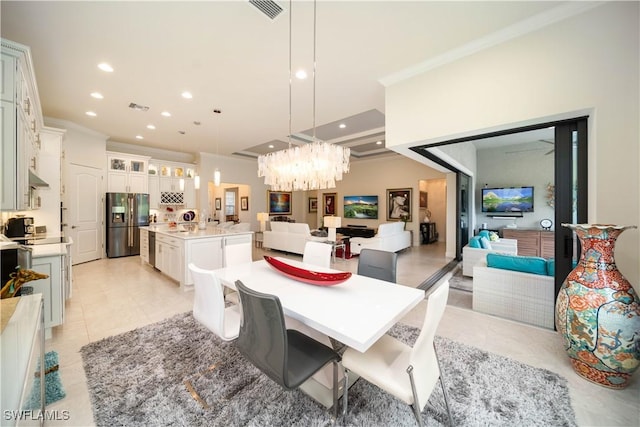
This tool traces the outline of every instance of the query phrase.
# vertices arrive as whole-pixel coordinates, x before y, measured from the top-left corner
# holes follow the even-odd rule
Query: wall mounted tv
[[[522,187],[482,188],[482,212],[491,213],[511,213],[534,212],[534,187],[528,186]]]
[[[378,196],[344,196],[344,218],[365,219],[378,219]]]

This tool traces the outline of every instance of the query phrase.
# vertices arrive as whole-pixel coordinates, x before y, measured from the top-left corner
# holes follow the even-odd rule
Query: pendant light
[[[313,51],[313,135],[312,142],[300,146],[292,147],[291,143],[292,77],[291,55],[292,1],[289,2],[289,148],[264,155],[258,156],[258,177],[264,177],[264,183],[270,186],[273,191],[312,190],[334,188],[337,181],[342,180],[343,174],[349,172],[350,148],[315,140],[315,118],[316,46],[316,1],[314,0]]]
[[[221,180],[221,174],[220,170],[217,166],[214,171],[214,184],[216,187],[220,186]],[[216,160],[219,161],[219,124],[217,124],[216,127]],[[218,115],[220,115],[222,110],[218,109],[214,109],[213,112]]]

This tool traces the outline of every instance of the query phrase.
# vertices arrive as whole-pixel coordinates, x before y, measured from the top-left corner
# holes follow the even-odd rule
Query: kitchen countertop
[[[178,229],[174,230],[169,230],[168,225],[152,225],[139,227],[141,229],[145,229],[177,238],[185,240],[206,238],[224,236],[236,235],[253,234],[253,231],[233,231],[215,228],[216,227],[208,227],[203,230],[196,229],[193,231],[186,231],[182,230],[180,225],[178,225]]]
[[[73,244],[73,240],[68,236],[65,243],[57,243],[39,244],[33,245],[27,244],[21,245],[31,249],[32,254],[32,258],[37,258],[50,256],[67,255],[67,246]],[[13,245],[18,243],[3,236],[0,242],[0,245]],[[62,236],[46,235],[47,239],[51,238],[54,239],[58,239]]]

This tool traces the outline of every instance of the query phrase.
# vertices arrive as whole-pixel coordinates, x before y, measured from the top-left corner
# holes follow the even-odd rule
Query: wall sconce
[[[199,190],[200,188],[200,178],[197,174],[194,178],[194,186],[196,190]]]
[[[257,219],[260,223],[260,231],[264,232],[266,230],[266,226],[265,224],[266,222],[269,218],[269,216],[267,212],[260,212],[258,213],[257,214]]]
[[[184,190],[185,183],[183,178],[182,177],[179,181],[179,187],[181,192],[185,191]]]
[[[217,167],[214,171],[214,184],[216,187],[220,186],[221,180],[221,173],[219,169]]]
[[[332,242],[336,242],[337,236],[336,229],[341,227],[341,217],[333,216],[324,216],[324,224],[328,229],[328,240]]]

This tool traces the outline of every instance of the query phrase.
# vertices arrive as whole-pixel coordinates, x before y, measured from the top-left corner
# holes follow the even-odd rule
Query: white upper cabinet
[[[149,157],[111,152],[107,152],[108,192],[139,193],[149,193],[148,180],[148,171]]]
[[[2,178],[0,210],[26,210],[31,209],[31,189],[29,183],[29,171],[37,175],[39,167],[40,131],[43,126],[43,120],[30,51],[28,47],[6,40],[2,38],[2,53],[0,62],[2,86],[0,90],[2,102],[2,120],[0,124],[2,128],[1,164],[2,168]]]

